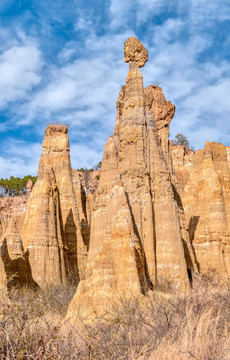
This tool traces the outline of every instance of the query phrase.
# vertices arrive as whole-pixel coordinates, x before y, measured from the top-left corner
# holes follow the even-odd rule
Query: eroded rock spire
[[[125,43],[125,61],[130,65],[125,86],[122,86],[117,105],[117,117],[114,134],[105,145],[99,185],[92,213],[91,236],[86,275],[86,279],[80,283],[75,296],[70,305],[67,317],[74,323],[76,319],[76,314],[89,317],[105,311],[112,294],[117,298],[133,293],[145,295],[153,288],[157,281],[170,281],[176,287],[184,291],[188,290],[190,286],[187,271],[187,267],[194,265],[194,257],[189,243],[183,237],[180,221],[178,199],[175,198],[175,190],[171,181],[171,175],[154,119],[154,116],[143,86],[143,77],[139,68],[143,66],[149,57],[147,51],[137,38],[129,38]],[[188,248],[189,266],[186,259],[183,240]]]
[[[27,251],[34,280],[42,287],[49,285],[58,285],[73,282],[77,284],[83,276],[86,260],[88,246],[85,242],[81,227],[81,222],[77,205],[72,179],[72,172],[70,160],[70,153],[68,133],[68,127],[65,125],[51,124],[46,129],[42,148],[42,152],[39,167],[37,180],[29,198],[26,215],[23,227],[22,238],[25,251]]]

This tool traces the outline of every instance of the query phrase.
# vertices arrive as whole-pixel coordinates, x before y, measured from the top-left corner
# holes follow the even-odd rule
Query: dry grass
[[[167,298],[154,292],[144,305],[139,299],[130,298],[129,301],[111,304],[110,315],[111,320],[101,319],[94,324],[85,326],[85,332],[83,337],[74,329],[66,324],[64,318],[68,304],[73,294],[73,289],[50,289],[43,292],[33,292],[26,289],[10,291],[10,297],[2,291],[0,295],[0,359],[39,359],[119,360],[142,360],[146,359],[157,360],[175,359],[184,360],[196,359],[201,360],[230,360],[230,338],[229,334],[230,318],[230,287],[219,284],[216,280],[208,280],[200,276],[195,279],[193,292],[188,296],[171,295]]]

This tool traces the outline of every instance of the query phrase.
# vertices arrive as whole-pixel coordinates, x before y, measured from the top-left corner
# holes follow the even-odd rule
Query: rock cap
[[[45,133],[50,135],[50,134],[54,133],[58,134],[56,133],[68,133],[68,125],[64,124],[49,124],[45,130]]]
[[[124,46],[124,62],[132,63],[132,62],[136,63],[139,68],[143,67],[148,60],[148,52],[141,42],[135,37],[130,37],[125,41]]]

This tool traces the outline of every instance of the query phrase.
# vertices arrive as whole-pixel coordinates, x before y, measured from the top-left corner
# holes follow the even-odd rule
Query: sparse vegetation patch
[[[72,327],[64,320],[67,308],[75,289],[62,287],[57,289],[48,288],[44,291],[33,291],[26,289],[12,289],[8,296],[3,290],[0,294],[0,359],[36,359],[43,360],[48,359],[109,360],[166,360],[170,359],[183,360],[195,359],[200,360],[229,360],[230,348],[230,338],[229,334],[230,324],[230,286],[221,285],[215,280],[206,279],[200,275],[194,279],[194,288],[189,296],[172,294],[166,296],[159,292],[152,292],[144,306],[140,299],[132,298],[129,302],[120,300],[119,304],[111,304],[110,319],[102,319],[89,325],[85,325],[83,333],[79,334],[78,329]]]

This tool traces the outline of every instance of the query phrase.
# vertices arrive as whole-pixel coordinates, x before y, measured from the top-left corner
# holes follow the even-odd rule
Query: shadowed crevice
[[[191,245],[194,239],[195,234],[197,226],[198,225],[200,216],[192,216],[189,221],[188,231],[189,235],[189,240]],[[200,266],[197,260],[196,254],[194,250],[193,246],[191,246],[195,259],[198,269],[199,272],[200,270]]]
[[[189,239],[191,243],[194,239],[195,232],[199,221],[200,216],[192,216],[189,221],[188,231],[189,233]]]
[[[174,197],[174,199],[176,202],[179,208],[180,207],[184,212],[182,201],[180,196],[175,186],[173,185],[175,184],[171,184],[172,186],[173,193]]]
[[[77,230],[76,225],[74,219],[72,208],[71,208],[67,217],[64,229],[64,234],[65,242],[67,246],[68,250],[67,256],[68,260],[69,270],[68,268],[69,274],[69,279],[70,283],[77,286],[80,280],[79,271],[78,258],[77,253],[78,255],[77,242]]]
[[[149,273],[148,267],[144,250],[143,245],[141,240],[140,235],[137,228],[132,210],[127,192],[125,192],[126,197],[128,206],[130,211],[132,221],[134,232],[137,237],[137,238],[139,241],[139,243],[141,251],[142,260],[140,259],[138,259],[139,263],[141,261],[143,261],[144,265],[145,274],[148,285],[148,286],[152,291],[153,287],[153,284],[150,278]],[[143,280],[141,285],[142,287],[143,292],[145,287],[144,288]],[[141,282],[142,277],[143,276],[139,276]],[[137,255],[140,257],[140,254]]]
[[[83,212],[85,219],[82,219],[81,222],[81,231],[83,242],[87,249],[87,253],[89,251],[90,235],[90,229],[89,222],[87,216],[87,212],[86,203],[87,199],[86,198],[86,194],[85,190],[81,184],[81,203]]]
[[[56,229],[58,244],[59,261],[61,274],[62,278],[62,281],[64,285],[68,283],[69,279],[68,278],[69,265],[68,260],[68,247],[66,241],[64,232],[62,214],[61,210],[60,195],[59,190],[57,187],[57,192],[58,194],[57,198],[56,221]],[[63,265],[64,263],[64,269],[63,267],[62,263]]]
[[[38,289],[39,287],[37,283],[33,280],[31,269],[28,259],[27,253],[26,252],[25,257],[19,257],[15,259],[12,260],[9,254],[6,238],[4,238],[1,248],[1,258],[3,262],[5,271],[7,278],[7,288],[10,289],[15,286],[17,286],[21,287],[26,286],[30,287],[34,289]]]
[[[184,251],[187,267],[187,271],[195,271],[194,266],[199,270],[198,265],[195,254],[195,252],[192,246],[192,240],[190,234],[190,229],[189,231],[190,225],[188,229],[189,237],[190,248],[189,250],[188,245],[183,237],[183,233],[181,234]],[[179,209],[184,213],[184,210],[180,194],[178,192],[174,184],[172,184],[172,188],[174,197],[174,199],[176,202]],[[189,273],[188,276],[191,283],[191,276]],[[194,261],[192,260],[191,255],[192,254]],[[194,234],[193,232],[193,236],[194,238]],[[194,263],[195,260],[195,265]]]

